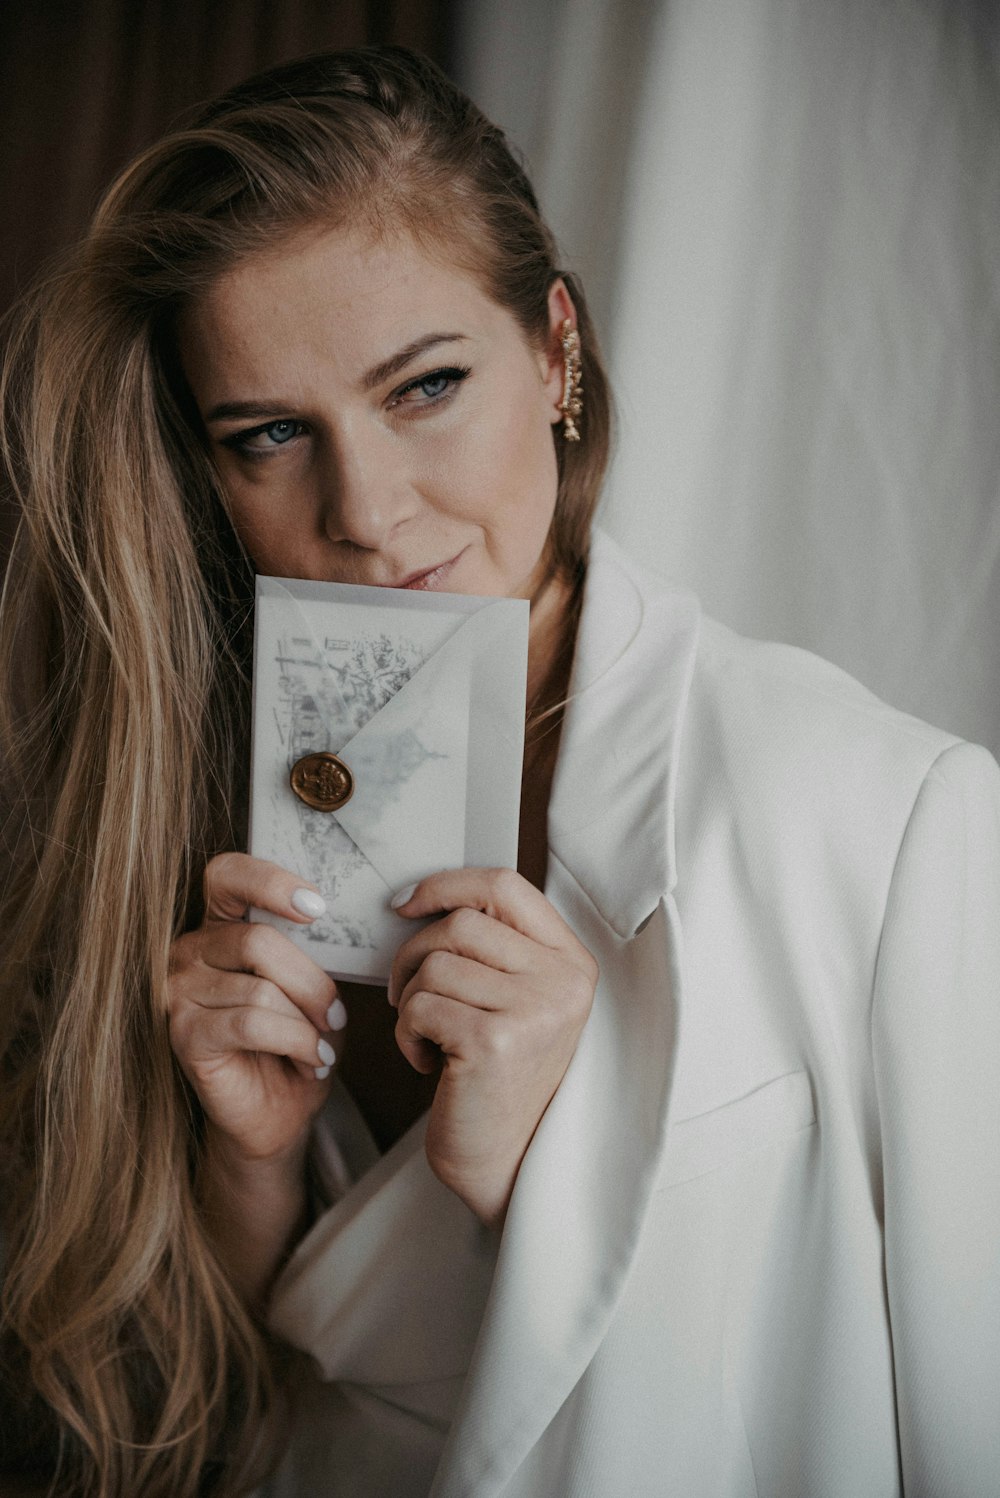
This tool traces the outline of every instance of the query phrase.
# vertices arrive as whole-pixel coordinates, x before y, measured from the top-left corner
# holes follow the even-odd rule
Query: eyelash
[[[305,430],[305,423],[291,418],[282,418],[231,434],[221,440],[221,444],[252,460],[268,457]],[[445,380],[449,383],[440,394],[414,404],[417,410],[426,410],[442,405],[450,400],[459,386],[471,373],[469,367],[451,366],[432,370],[409,381],[389,398],[389,409],[412,404],[404,399],[410,392],[438,380]],[[250,447],[250,441],[269,432],[274,428],[290,425],[296,428],[286,442],[269,444],[266,448]]]
[[[437,380],[443,379],[448,381],[448,386],[440,395],[428,398],[423,407],[438,405],[450,398],[458,387],[470,374],[470,368],[457,366],[435,369],[408,382],[390,398],[390,406],[395,407],[403,401],[403,397],[410,391]]]

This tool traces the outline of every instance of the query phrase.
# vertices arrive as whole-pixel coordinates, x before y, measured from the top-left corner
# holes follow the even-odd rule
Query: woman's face
[[[342,230],[305,233],[279,250],[252,257],[224,276],[185,313],[179,332],[183,367],[202,417],[235,526],[258,571],[279,576],[501,596],[530,596],[543,578],[545,545],[556,499],[557,473],[552,431],[562,393],[561,322],[574,311],[562,282],[550,294],[550,337],[545,350],[533,348],[510,313],[490,299],[469,274],[429,255],[406,233],[381,241]]]

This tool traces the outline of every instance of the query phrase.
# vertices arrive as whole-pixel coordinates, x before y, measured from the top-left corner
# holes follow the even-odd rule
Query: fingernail
[[[390,902],[391,908],[398,909],[407,903],[411,899],[417,887],[415,883],[406,887],[393,896]]]
[[[304,887],[300,887],[293,892],[290,901],[291,906],[299,913],[314,919],[324,914],[327,909],[326,901],[319,893]]]
[[[336,1059],[333,1047],[324,1039],[320,1038],[317,1044],[317,1053],[321,1062],[328,1067],[333,1065]]]
[[[322,1065],[314,1068],[315,1076],[316,1080],[324,1080],[329,1076],[331,1068],[329,1065]]]
[[[337,997],[331,1003],[326,1013],[326,1019],[328,1030],[335,1032],[342,1030],[347,1025],[347,1011],[341,999]]]

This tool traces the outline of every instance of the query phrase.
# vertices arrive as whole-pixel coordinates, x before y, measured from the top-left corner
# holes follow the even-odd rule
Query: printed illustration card
[[[298,873],[322,890],[328,913],[306,928],[255,910],[250,917],[277,925],[333,976],[375,983],[385,981],[397,948],[418,926],[394,914],[388,903],[394,892],[440,869],[467,866],[516,866],[524,722],[528,621],[528,602],[259,577],[256,596],[249,852]]]

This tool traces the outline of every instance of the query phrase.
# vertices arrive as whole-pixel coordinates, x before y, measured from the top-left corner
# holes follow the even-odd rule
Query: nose
[[[322,525],[327,537],[334,542],[346,542],[365,550],[377,551],[384,547],[400,522],[405,518],[412,501],[412,494],[392,445],[378,434],[356,432],[341,434],[326,445],[321,476]]]

